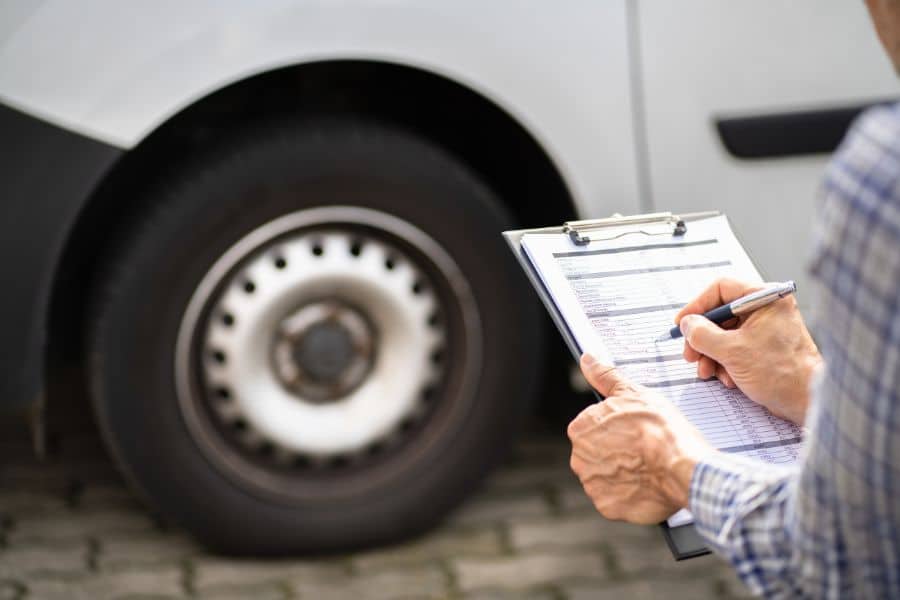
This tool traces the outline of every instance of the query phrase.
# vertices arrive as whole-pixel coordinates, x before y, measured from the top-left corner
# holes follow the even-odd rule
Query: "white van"
[[[0,404],[37,416],[47,405],[70,402],[76,390],[55,384],[68,365],[80,365],[105,442],[135,487],[156,509],[219,550],[247,553],[321,552],[386,542],[429,528],[463,499],[496,463],[536,394],[543,364],[546,320],[499,234],[503,228],[557,224],[571,218],[658,211],[724,210],[768,277],[802,280],[805,241],[822,163],[860,109],[895,96],[896,81],[871,31],[862,3],[842,0],[566,0],[558,2],[446,0],[222,1],[5,0],[0,7],[0,272],[5,286],[0,297]]]

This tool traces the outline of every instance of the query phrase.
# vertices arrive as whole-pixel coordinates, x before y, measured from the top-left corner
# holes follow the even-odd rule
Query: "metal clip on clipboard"
[[[606,218],[565,222],[562,231],[568,235],[573,244],[583,247],[593,241],[609,240],[635,233],[647,235],[669,235],[680,236],[687,232],[687,221],[712,217],[719,215],[718,211],[708,211],[677,215],[670,212],[651,213],[642,215],[622,216],[617,214]],[[605,237],[590,236],[590,232],[623,225],[639,225],[644,227]]]

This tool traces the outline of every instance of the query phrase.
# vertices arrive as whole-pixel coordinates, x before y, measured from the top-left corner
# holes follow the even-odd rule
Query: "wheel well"
[[[481,175],[522,225],[544,225],[574,217],[574,203],[559,172],[534,138],[506,112],[471,89],[437,75],[405,66],[377,62],[341,61],[298,65],[255,76],[214,92],[171,118],[121,159],[88,201],[67,243],[54,282],[48,325],[48,401],[52,407],[69,402],[56,402],[53,397],[63,392],[68,399],[76,389],[84,389],[80,366],[83,344],[82,332],[88,292],[94,272],[110,235],[144,208],[131,201],[129,192],[148,181],[165,176],[168,167],[200,147],[209,147],[238,127],[246,127],[278,114],[363,116],[396,125],[436,142]]]

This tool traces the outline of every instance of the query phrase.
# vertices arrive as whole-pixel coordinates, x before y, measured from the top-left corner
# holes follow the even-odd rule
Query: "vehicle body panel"
[[[57,126],[60,140],[82,140],[87,150],[24,133],[8,140],[3,154],[20,152],[5,168],[39,175],[45,179],[22,186],[13,175],[5,197],[0,235],[7,256],[18,255],[19,265],[3,267],[4,274],[19,279],[17,292],[6,297],[3,308],[4,352],[2,370],[15,373],[5,378],[0,396],[4,404],[32,403],[40,397],[49,297],[64,243],[95,184],[120,153],[134,147],[177,112],[232,83],[285,66],[344,59],[392,62],[425,70],[464,85],[505,110],[538,140],[563,176],[581,212],[636,212],[638,205],[627,53],[624,1],[598,3],[582,0],[546,11],[540,2],[476,3],[357,0],[334,2],[272,0],[264,3],[198,1],[189,3],[169,1],[131,5],[100,0],[85,2],[8,0],[0,10],[0,100],[7,115],[23,122],[23,132]],[[60,187],[49,184],[69,181],[57,172],[65,166],[82,169],[83,180]],[[22,244],[21,235],[28,235],[33,244]]]
[[[0,202],[0,256],[4,257],[2,268],[3,292],[0,296],[0,330],[2,337],[0,354],[0,409],[19,410],[38,405],[44,378],[43,361],[47,336],[47,308],[59,261],[70,227],[77,217],[82,203],[123,152],[119,149],[49,124],[0,105],[0,176],[3,192]]]
[[[836,0],[799,0],[795,2],[691,0],[644,0],[639,4],[642,74],[648,136],[648,158],[654,205],[658,210],[688,211],[714,208],[726,211],[742,240],[766,276],[773,280],[798,280],[801,304],[807,303],[805,263],[817,189],[828,155],[749,160],[739,160],[729,155],[718,137],[714,121],[717,116],[750,116],[792,110],[809,110],[858,105],[897,96],[897,79],[879,44],[863,4]]]
[[[383,0],[241,2],[237,0],[126,4],[109,1],[6,0],[0,9],[0,105],[0,116],[3,198],[0,208],[0,248],[9,259],[1,271],[12,290],[3,298],[0,404],[29,402],[38,397],[51,287],[66,239],[92,190],[119,156],[133,148],[179,111],[232,83],[282,67],[331,60],[381,61],[418,68],[461,84],[503,109],[537,140],[563,178],[582,218],[655,210],[724,210],[768,277],[803,281],[803,257],[824,155],[746,161],[730,156],[716,134],[715,117],[856,104],[894,96],[897,82],[878,45],[862,5],[841,0],[733,0],[725,4],[716,0],[572,0],[551,5],[535,0],[506,2]]]
[[[634,212],[638,205],[629,80],[625,0],[597,2],[579,0],[554,5],[551,11],[543,2],[441,2],[357,0],[338,2],[271,0],[260,3],[205,0],[187,3],[170,0],[136,5],[96,0],[76,3],[47,0],[4,43],[0,52],[0,100],[119,148],[131,148],[178,111],[227,84],[284,66],[331,60],[377,60],[416,67],[454,80],[492,101],[523,125],[550,155],[569,186],[576,205],[584,214],[597,210]]]

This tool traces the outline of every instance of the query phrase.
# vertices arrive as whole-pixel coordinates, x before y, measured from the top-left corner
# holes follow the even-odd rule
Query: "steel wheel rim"
[[[417,426],[432,426],[442,393],[472,395],[480,371],[480,318],[468,283],[453,259],[431,237],[407,222],[377,210],[339,206],[300,210],[264,224],[236,242],[209,269],[192,295],[179,327],[175,356],[175,378],[179,405],[190,432],[209,459],[230,478],[257,492],[291,500],[308,496],[299,488],[298,478],[325,479],[386,460]],[[248,369],[232,368],[246,363],[239,349],[253,347],[244,354],[256,357],[256,367],[273,355],[257,322],[257,335],[234,335],[230,341],[225,333],[238,331],[248,312],[235,310],[236,297],[251,303],[263,296],[262,287],[277,283],[273,277],[280,277],[285,291],[268,308],[268,319],[289,314],[323,293],[300,288],[317,281],[322,289],[340,289],[339,299],[372,320],[380,338],[401,333],[399,341],[379,339],[377,356],[366,381],[324,408],[295,403],[281,393],[280,412],[294,415],[281,424],[277,418],[266,417],[259,393],[248,393]],[[353,405],[354,393],[359,401],[350,416],[375,415],[368,425],[337,436],[326,434],[339,428],[341,410]],[[451,313],[464,330],[462,344],[448,332]],[[454,343],[456,361],[442,370],[440,354]],[[372,304],[359,306],[361,297],[377,297],[386,308],[373,315]],[[418,348],[412,361],[399,355],[396,348],[411,344]],[[386,373],[401,383],[373,391],[373,383],[383,382]],[[350,264],[366,265],[368,275],[354,277]],[[339,257],[346,268],[340,277],[332,276],[340,270],[327,257]],[[291,279],[291,267],[302,266],[300,284]],[[373,485],[375,478],[351,484],[352,476],[344,486]],[[263,393],[276,396],[270,377]],[[433,323],[435,314],[445,321],[445,331]],[[240,281],[253,285],[253,292],[239,289]],[[314,418],[331,411],[331,421]],[[361,242],[362,250],[355,255],[353,244]],[[381,281],[372,276],[377,264]],[[198,360],[203,367],[198,378]]]

